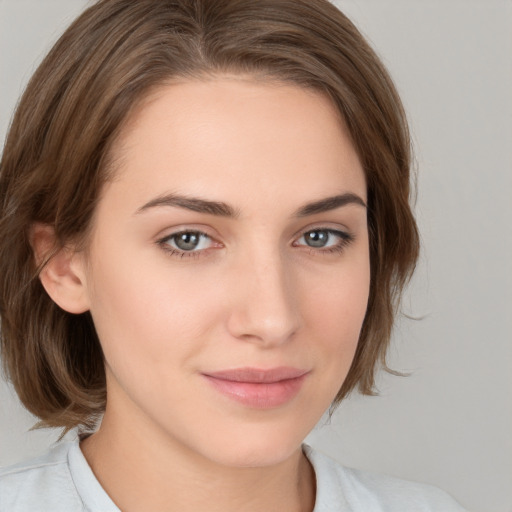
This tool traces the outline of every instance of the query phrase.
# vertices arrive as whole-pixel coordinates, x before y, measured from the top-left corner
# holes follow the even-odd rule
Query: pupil
[[[328,233],[325,231],[313,231],[306,234],[305,238],[306,242],[309,246],[316,247],[323,247],[327,243],[328,237]]]
[[[196,248],[199,243],[200,237],[198,233],[182,233],[176,236],[175,241],[176,245],[182,250],[188,251]]]

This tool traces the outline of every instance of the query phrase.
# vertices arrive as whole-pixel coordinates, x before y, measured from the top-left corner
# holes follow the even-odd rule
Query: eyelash
[[[300,246],[308,249],[309,254],[341,254],[345,249],[349,245],[354,241],[354,236],[350,233],[330,228],[323,228],[319,228],[311,229],[302,233],[298,240],[310,233],[317,232],[324,232],[331,236],[336,236],[340,240],[335,244],[325,248],[320,247],[318,248],[301,244]],[[169,241],[174,239],[180,235],[187,234],[193,234],[213,240],[211,236],[204,232],[197,230],[182,230],[157,240],[157,244],[171,257],[186,258],[190,257],[195,258],[203,256],[208,252],[210,248],[199,250],[195,250],[187,251],[174,248],[169,245]],[[294,242],[293,246],[297,247]]]
[[[338,237],[339,241],[331,246],[318,248],[306,245],[300,245],[308,250],[309,254],[319,254],[323,255],[336,254],[341,254],[346,248],[349,245],[354,241],[354,236],[350,233],[330,228],[317,228],[306,231],[302,234],[299,239],[310,233],[317,232],[324,232],[331,236]]]

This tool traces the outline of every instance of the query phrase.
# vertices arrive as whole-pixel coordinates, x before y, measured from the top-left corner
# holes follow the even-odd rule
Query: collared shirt
[[[99,483],[82,453],[77,441],[59,443],[46,454],[31,461],[0,469],[0,512],[121,512]],[[304,452],[313,466],[316,477],[316,500],[314,512],[466,512],[448,494],[434,487],[345,467],[307,445],[303,445]]]

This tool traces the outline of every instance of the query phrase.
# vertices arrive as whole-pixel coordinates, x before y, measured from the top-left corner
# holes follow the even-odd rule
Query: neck
[[[105,491],[123,512],[135,512],[149,510],[156,512],[187,512],[208,510],[212,512],[248,512],[266,510],[280,510],[294,512],[311,512],[315,506],[314,470],[300,448],[285,460],[267,466],[249,467],[235,467],[223,465],[204,457],[165,433],[141,424],[136,419],[130,422],[118,422],[108,406],[100,430],[80,443],[82,452]]]

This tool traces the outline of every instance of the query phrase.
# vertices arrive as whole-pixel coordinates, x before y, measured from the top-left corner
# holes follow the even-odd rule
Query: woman
[[[63,443],[41,459],[3,470],[0,480],[0,510],[152,510],[463,510],[437,489],[343,468],[301,443],[325,411],[356,388],[367,395],[373,392],[375,370],[383,363],[401,290],[412,273],[418,252],[418,235],[409,204],[409,141],[403,109],[387,72],[356,29],[335,7],[324,1],[101,0],[90,8],[66,31],[32,78],[15,115],[2,157],[0,182],[2,252],[1,268],[2,360],[23,404],[47,426],[82,430],[76,443]]]

